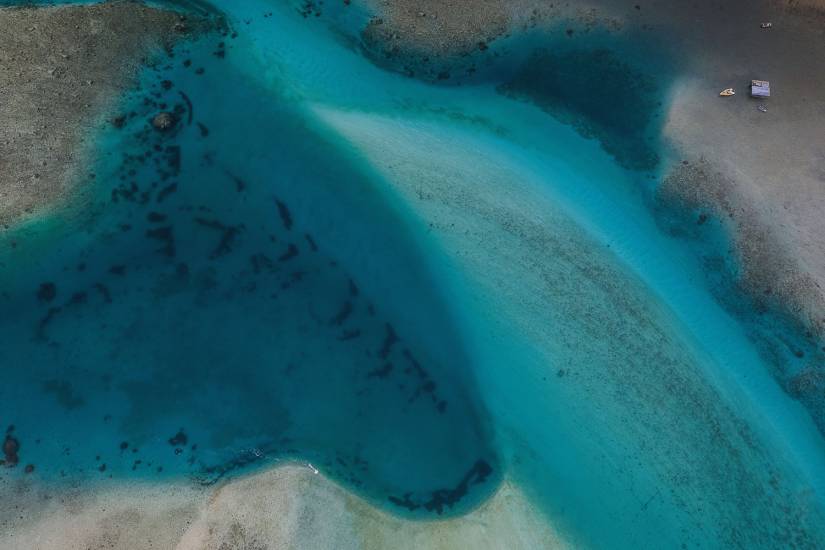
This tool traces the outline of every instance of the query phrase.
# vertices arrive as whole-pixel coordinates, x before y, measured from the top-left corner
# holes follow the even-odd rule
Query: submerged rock
[[[187,445],[188,438],[183,429],[180,429],[173,437],[168,440],[169,444],[173,446],[183,445]]]
[[[160,131],[166,131],[174,127],[177,121],[175,117],[172,113],[166,112],[161,112],[154,117],[152,121],[152,126],[156,129]]]
[[[3,448],[5,463],[8,467],[16,466],[19,461],[18,453],[20,448],[18,440],[10,435],[7,435],[4,441]]]
[[[51,302],[56,296],[57,290],[55,284],[50,282],[46,282],[41,284],[38,290],[37,294],[38,300],[46,302]]]

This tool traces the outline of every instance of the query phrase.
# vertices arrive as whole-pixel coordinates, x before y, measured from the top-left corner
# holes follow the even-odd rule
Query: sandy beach
[[[18,505],[0,514],[0,547],[44,550],[72,548],[100,548],[123,549],[145,548],[191,550],[326,548],[377,550],[389,547],[403,549],[433,548],[446,550],[456,548],[531,550],[567,547],[559,534],[551,530],[518,489],[506,481],[494,496],[473,512],[451,521],[427,522],[403,520],[379,510],[302,465],[285,465],[209,488],[186,484],[101,484],[99,488],[72,489],[50,494],[29,481],[18,481],[13,489]]]

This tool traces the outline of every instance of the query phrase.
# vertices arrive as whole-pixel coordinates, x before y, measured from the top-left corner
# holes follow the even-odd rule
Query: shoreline
[[[59,206],[75,188],[95,177],[85,169],[90,153],[88,136],[112,122],[118,97],[136,85],[140,67],[154,62],[154,57],[183,39],[188,39],[208,28],[208,20],[171,10],[152,7],[136,1],[72,5],[0,7],[0,25],[28,31],[0,36],[0,57],[6,70],[0,71],[0,89],[10,98],[0,106],[0,117],[11,122],[0,129],[0,227],[9,230]]]
[[[381,549],[390,544],[395,548],[452,548],[469,543],[478,549],[507,547],[512,549],[559,548],[566,547],[561,535],[553,530],[530,504],[526,496],[511,482],[504,482],[491,497],[466,515],[445,520],[425,521],[402,519],[377,508],[304,465],[284,463],[260,472],[231,479],[214,487],[204,488],[185,483],[172,484],[132,483],[52,494],[33,480],[20,481],[15,489],[18,496],[24,495],[37,514],[27,518],[27,509],[18,507],[5,521],[0,546],[46,549],[98,547],[127,548],[144,547],[190,549],[235,548],[239,546],[285,548],[299,547]]]

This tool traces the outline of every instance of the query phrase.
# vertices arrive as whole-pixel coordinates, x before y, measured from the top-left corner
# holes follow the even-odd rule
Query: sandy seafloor
[[[1,472],[0,546],[14,548],[546,548],[562,547],[817,548],[825,544],[823,410],[818,203],[822,195],[821,93],[816,88],[818,13],[798,6],[711,4],[673,10],[661,6],[573,5],[542,15],[518,2],[506,9],[492,1],[457,21],[431,2],[401,5],[407,17],[445,21],[427,30],[394,13],[400,5],[248,1],[224,4],[229,30],[176,46],[172,55],[146,69],[110,116],[126,115],[123,127],[104,126],[84,157],[93,168],[68,201],[10,226],[3,233],[0,416],[20,445],[18,464]],[[775,91],[764,114],[746,96],[744,83],[769,71]],[[177,107],[178,127],[162,135],[147,126],[154,112]],[[396,29],[375,33],[375,13]],[[731,84],[740,94],[721,100],[718,90]],[[763,18],[775,21],[771,32],[758,29]]]

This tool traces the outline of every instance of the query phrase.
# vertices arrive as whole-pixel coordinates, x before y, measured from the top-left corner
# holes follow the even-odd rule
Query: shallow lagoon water
[[[8,262],[29,267],[5,272],[10,328],[3,333],[6,364],[27,365],[6,389],[14,394],[5,402],[19,419],[14,425],[29,449],[33,438],[45,447],[28,455],[45,475],[71,476],[97,470],[107,475],[191,474],[209,483],[238,467],[277,457],[309,460],[352,485],[376,493],[439,512],[448,511],[464,496],[463,482],[492,484],[494,458],[483,419],[470,394],[463,351],[455,341],[402,230],[367,239],[367,231],[378,225],[392,227],[392,216],[367,196],[369,178],[303,126],[291,107],[275,106],[249,82],[231,100],[241,108],[225,112],[216,105],[229,99],[218,85],[222,78],[241,79],[212,54],[219,40],[196,45],[204,51],[184,52],[146,75],[142,92],[124,104],[124,112],[134,113],[122,129],[111,128],[97,145],[104,157],[86,196],[80,196],[66,219],[42,230],[44,243],[25,233],[42,233],[38,225],[21,229]],[[181,127],[176,135],[160,135],[145,124],[157,108],[155,102],[181,106]],[[381,299],[390,289],[368,284],[378,274],[417,297],[414,303]],[[219,136],[244,135],[253,124],[258,135],[251,141],[222,144]],[[190,57],[212,61],[202,68],[180,69]],[[407,334],[407,326],[428,328]],[[356,275],[345,266],[360,265]]]
[[[281,459],[305,460],[381,506],[420,518],[465,511],[490,494],[503,474],[514,478],[571,541],[598,546],[811,546],[822,541],[822,441],[806,412],[780,391],[741,323],[718,305],[695,249],[661,232],[645,198],[656,169],[643,172],[624,169],[615,148],[601,146],[490,80],[459,86],[430,85],[382,70],[360,55],[356,37],[365,15],[342,7],[305,19],[296,5],[244,2],[222,7],[239,36],[211,36],[185,46],[144,73],[140,89],[122,100],[127,125],[104,131],[95,147],[94,178],[66,209],[4,235],[1,352],[6,369],[0,417],[14,423],[23,462],[35,464],[43,483],[146,476],[191,477],[204,484]],[[173,135],[160,135],[147,125],[161,102],[179,110],[180,125]],[[616,42],[614,54],[640,63]],[[710,221],[705,240],[721,230]]]

